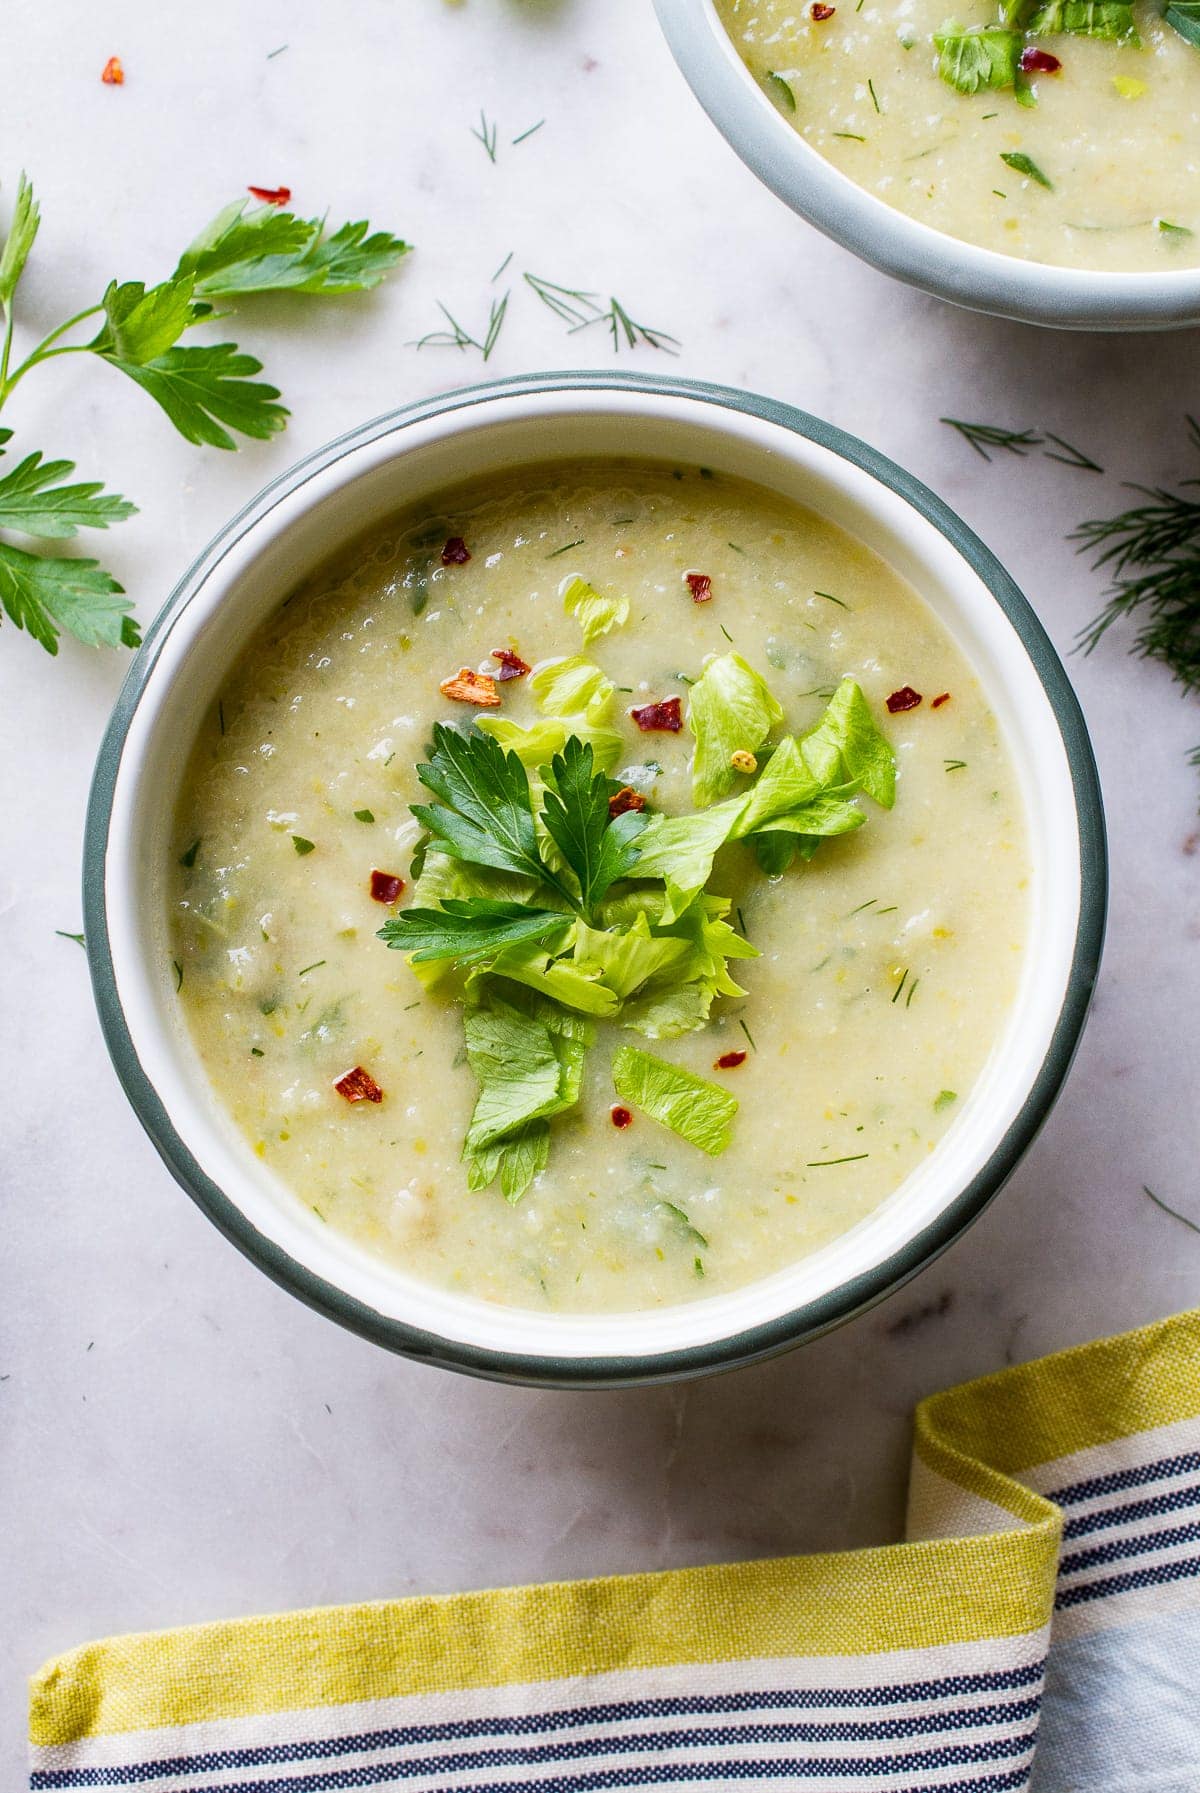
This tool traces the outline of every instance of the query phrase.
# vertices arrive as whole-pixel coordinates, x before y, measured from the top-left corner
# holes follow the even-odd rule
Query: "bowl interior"
[[[1081,839],[1071,768],[1058,720],[1033,659],[1002,606],[961,549],[898,492],[826,444],[766,418],[676,394],[598,389],[507,394],[388,426],[299,472],[214,546],[152,637],[114,775],[104,870],[104,892],[113,979],[132,1050],[169,1123],[151,1130],[178,1176],[206,1203],[206,1182],[223,1193],[254,1230],[266,1256],[281,1254],[377,1315],[512,1363],[528,1358],[638,1365],[735,1337],[807,1307],[905,1253],[973,1183],[1002,1180],[1003,1143],[1042,1080],[1068,990],[1081,906]],[[562,1317],[500,1307],[410,1280],[327,1228],[265,1169],[216,1104],[178,1009],[168,928],[166,848],[183,771],[199,725],[219,697],[225,672],[267,616],[314,566],[397,509],[464,480],[549,460],[610,455],[695,462],[761,484],[819,511],[876,550],[920,592],[971,661],[999,719],[1024,795],[1032,871],[1029,944],[1016,1003],[976,1087],[936,1151],[866,1220],[815,1254],[736,1292],[650,1313]],[[1048,643],[1045,662],[1062,677]]]

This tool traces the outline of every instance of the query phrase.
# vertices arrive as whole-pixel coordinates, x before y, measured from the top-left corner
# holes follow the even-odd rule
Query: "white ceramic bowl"
[[[564,374],[476,388],[379,419],[304,461],[260,494],[210,545],[166,604],[132,667],[100,755],[89,811],[85,856],[85,927],[99,1009],[113,1059],[139,1117],[173,1173],[216,1224],[265,1271],[312,1305],[390,1349],[510,1380],[578,1386],[682,1376],[767,1355],[827,1328],[896,1287],[962,1230],[1001,1186],[1047,1113],[1070,1063],[1098,965],[1106,887],[1101,805],[1087,733],[1062,667],[1030,608],[986,548],[924,487],[863,444],[803,414],[751,395],[684,382],[607,374]],[[938,1148],[873,1214],[825,1249],[741,1290],[663,1310],[591,1317],[510,1309],[425,1285],[384,1264],[318,1221],[256,1157],[217,1104],[180,1016],[172,970],[166,890],[173,810],[191,744],[232,663],[260,624],[311,566],[400,507],[465,478],[541,461],[611,454],[693,462],[757,481],[816,509],[873,547],[922,592],[976,668],[1003,727],[1025,797],[1033,872],[1031,942],[1017,1000],[985,1072]]]
[[[924,291],[969,308],[1042,325],[1100,331],[1126,331],[1177,328],[1200,322],[1200,268],[1119,274],[1027,262],[960,241],[898,211],[851,181],[815,150],[781,114],[743,64],[710,0],[654,0],[657,15],[675,59],[702,106],[742,160],[793,210],[872,265]]]

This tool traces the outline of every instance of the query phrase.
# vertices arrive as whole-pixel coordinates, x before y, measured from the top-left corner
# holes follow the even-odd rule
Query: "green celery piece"
[[[795,855],[796,843],[792,836],[780,831],[763,831],[750,836],[760,870],[768,877],[779,877],[789,869]]]
[[[548,717],[525,727],[506,717],[487,712],[476,719],[476,728],[496,741],[507,752],[514,753],[529,773],[535,773],[559,755],[573,736],[591,746],[597,768],[607,774],[615,767],[622,754],[624,741],[615,729],[590,724],[582,717]]]
[[[805,757],[801,744],[795,737],[787,736],[780,741],[761,774],[747,793],[732,833],[733,837],[754,833],[774,817],[798,806],[810,804],[821,795],[825,787],[825,777],[814,772]],[[820,763],[836,776],[841,764],[825,754]],[[850,784],[851,792],[857,789],[857,784]]]
[[[543,714],[550,717],[581,717],[594,726],[609,721],[615,685],[599,667],[582,656],[568,656],[547,662],[534,670],[529,679],[529,687]]]
[[[615,1051],[612,1063],[613,1081],[617,1096],[711,1156],[720,1155],[730,1143],[732,1123],[739,1106],[737,1099],[724,1089],[694,1075],[688,1071],[634,1047],[622,1046]]]
[[[640,914],[628,926],[618,929],[594,928],[580,922],[575,932],[574,959],[579,966],[599,969],[604,984],[621,1003],[648,984],[673,980],[690,954],[688,940],[668,935],[652,936],[646,914]]]
[[[739,996],[747,994],[728,972],[728,960],[757,958],[759,952],[724,920],[731,906],[730,899],[701,894],[669,930],[669,935],[686,944],[686,956],[672,967],[670,980],[655,980],[621,1009],[621,1023],[651,1038],[668,1038],[699,1029],[707,1023],[713,1002],[717,996]]]
[[[888,741],[876,725],[864,693],[853,679],[843,678],[818,724],[799,741],[802,754],[813,775],[824,785],[856,784],[881,807],[892,808],[895,798],[895,759]]]
[[[739,775],[730,763],[735,751],[754,752],[764,743],[771,728],[782,719],[783,711],[762,677],[739,654],[731,652],[710,659],[688,696],[687,724],[696,741],[693,769],[693,799],[697,806],[703,808],[729,792],[739,783]]]
[[[938,54],[938,72],[942,80],[961,93],[971,95],[983,90],[995,90],[1016,87],[1022,43],[1022,33],[1005,25],[980,25],[965,27],[954,20],[948,20],[934,36],[934,44]]]
[[[564,611],[578,621],[582,630],[585,646],[626,622],[629,614],[629,599],[605,597],[580,576],[574,576],[567,583],[562,594]]]
[[[65,629],[87,646],[138,646],[142,637],[131,613],[132,605],[118,582],[93,559],[52,557],[33,554],[0,541],[0,604],[16,627],[27,630],[49,654],[57,654],[60,629]]]
[[[1036,36],[1063,33],[1083,35],[1138,46],[1141,40],[1136,30],[1132,4],[1127,0],[1046,0],[1034,12],[1027,25],[1029,33]]]
[[[654,814],[638,839],[638,858],[632,876],[659,879],[665,883],[667,896],[663,921],[676,920],[708,882],[716,853],[727,842],[747,800],[737,796],[703,811],[673,816]]]
[[[467,1010],[464,1020],[468,1061],[481,1086],[464,1145],[464,1158],[475,1156],[480,1150],[511,1136],[530,1121],[546,1118],[577,1102],[586,1046],[590,1036],[564,1026],[562,1017],[554,1017],[554,1026],[544,1012],[529,1012],[493,997],[488,1006]]]
[[[39,451],[33,452],[0,479],[0,526],[45,538],[72,538],[81,527],[105,528],[134,514],[137,508],[119,495],[103,493],[102,482],[58,483],[75,470],[73,461],[45,461]]]
[[[1177,33],[1193,46],[1200,48],[1200,0],[1171,0],[1164,14],[1165,20]]]
[[[417,767],[419,780],[441,801],[430,805],[412,805],[412,812],[437,840],[440,851],[462,860],[546,882],[554,882],[539,856],[527,773],[515,755],[506,753],[486,734],[462,735],[440,723],[433,730],[434,753],[430,762]]]
[[[38,231],[40,220],[40,210],[27,176],[22,172],[19,178],[11,223],[0,256],[0,306],[6,307],[10,305]]]
[[[461,967],[477,965],[502,953],[506,948],[532,940],[541,940],[570,926],[570,919],[560,911],[540,910],[500,900],[478,897],[465,899],[445,898],[437,909],[412,906],[384,924],[376,936],[392,948],[410,952],[415,964],[452,959]]]
[[[860,827],[867,820],[863,812],[838,791],[825,792],[810,803],[774,816],[763,830],[754,832],[751,837],[757,839],[760,833],[777,832],[820,838],[842,835]],[[745,838],[739,829],[737,838]]]
[[[509,1203],[515,1205],[527,1191],[538,1174],[545,1169],[549,1159],[550,1131],[545,1119],[528,1123],[509,1138],[485,1147],[468,1159],[468,1188],[473,1191],[484,1189],[493,1183],[499,1174],[502,1194]]]
[[[552,952],[536,941],[510,947],[468,981],[468,997],[474,996],[479,988],[489,988],[489,980],[497,979],[527,987],[538,997],[583,1015],[601,1019],[613,1018],[618,1008],[618,997],[603,981],[601,966],[580,965],[564,955],[574,942],[575,930],[573,926]]]
[[[529,772],[535,773],[563,751],[572,734],[592,746],[596,767],[606,773],[616,766],[623,750],[622,736],[608,725],[615,687],[599,667],[579,655],[550,661],[535,669],[528,682],[544,718],[527,728],[503,716],[487,715],[478,717],[475,726],[518,757]]]
[[[550,769],[552,781],[544,796],[541,821],[578,882],[582,904],[588,915],[614,882],[629,875],[637,859],[635,840],[647,824],[645,816],[632,809],[612,819],[609,813],[610,780],[595,771],[593,748],[573,736],[568,740],[562,754],[555,756]]]

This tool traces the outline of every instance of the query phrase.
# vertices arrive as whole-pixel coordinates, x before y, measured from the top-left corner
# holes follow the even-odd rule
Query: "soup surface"
[[[179,1000],[218,1099],[257,1154],[322,1221],[418,1279],[504,1304],[565,1311],[640,1310],[726,1290],[784,1267],[856,1224],[926,1158],[955,1117],[994,1044],[1019,980],[1027,916],[1024,823],[1015,777],[984,693],[953,642],[915,591],[870,550],[828,522],[763,490],[695,469],[609,462],[541,470],[402,518],[298,590],[243,654],[195,746],[178,811],[172,908]],[[727,811],[786,759],[785,734],[803,735],[857,683],[871,711],[860,731],[898,765],[894,808],[844,785],[805,813],[843,812],[848,790],[863,825],[831,839],[807,835],[786,871],[765,870],[740,839],[719,849],[706,889],[730,900],[727,940],[737,995],[717,995],[698,1032],[624,1024],[664,1010],[644,996],[611,1019],[593,1013],[577,1102],[548,1120],[548,1158],[514,1202],[496,1186],[470,1188],[462,1147],[486,1076],[517,1075],[507,1044],[489,1070],[465,1049],[464,972],[442,962],[416,967],[376,938],[381,925],[428,907],[464,867],[429,849],[415,895],[411,860],[423,829],[409,805],[432,799],[417,777],[435,723],[537,726],[545,715],[543,662],[583,654],[615,683],[597,739],[632,828],[696,813],[691,729],[642,728],[629,711],[680,699],[686,720],[706,665],[757,679],[783,711],[757,748],[759,774],[716,766]],[[669,1126],[652,1117],[653,1101],[613,1068],[642,1052],[701,1081],[697,1101]],[[443,680],[500,666],[497,648],[534,670],[499,682],[487,709],[441,694]],[[626,619],[586,644],[564,601],[578,576],[603,605],[629,603]],[[502,1013],[540,1000],[533,985],[489,979]],[[617,882],[616,908],[664,902],[663,888]],[[696,1117],[727,1142],[684,1137]]]
[[[715,0],[718,13],[746,64],[800,134],[850,179],[892,206],[945,233],[992,250],[1035,261],[1096,270],[1163,270],[1200,265],[1200,19],[1184,22],[1196,43],[1171,26],[1158,4],[1077,5],[937,0],[865,0],[859,9],[845,0],[828,10],[791,0]],[[1082,28],[1089,23],[1116,36],[1088,36]],[[1002,22],[1005,13],[1019,22],[1011,31]]]

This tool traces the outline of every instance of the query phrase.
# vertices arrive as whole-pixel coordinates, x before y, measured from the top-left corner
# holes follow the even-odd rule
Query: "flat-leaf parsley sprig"
[[[273,203],[251,208],[244,198],[226,206],[183,252],[171,276],[155,285],[113,279],[98,302],[70,315],[18,359],[15,332],[18,288],[38,233],[41,213],[28,178],[22,173],[0,259],[0,408],[36,367],[67,355],[89,355],[124,374],[156,402],[180,434],[193,444],[235,449],[235,434],[265,440],[285,426],[288,414],[276,387],[257,379],[262,363],[230,342],[180,345],[186,334],[201,323],[228,315],[232,305],[257,293],[340,295],[374,288],[410,249],[402,240],[358,220],[329,233],[323,219],[303,219]],[[0,606],[53,655],[63,628],[88,645],[136,647],[141,637],[122,588],[95,560],[60,557],[0,539]],[[38,541],[72,538],[80,528],[105,528],[134,514],[134,506],[96,481],[72,482],[73,461],[47,460],[36,449],[0,475],[0,528]],[[0,429],[0,454],[4,454],[13,432]]]

